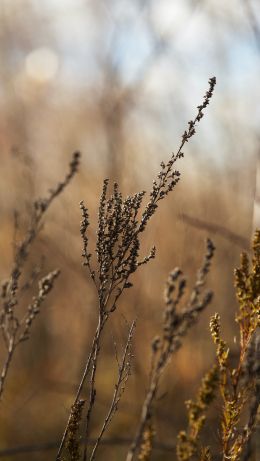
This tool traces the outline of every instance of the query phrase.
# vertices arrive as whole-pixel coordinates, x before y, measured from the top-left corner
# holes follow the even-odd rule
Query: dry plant
[[[217,365],[213,366],[204,379],[195,402],[189,401],[186,404],[188,411],[188,430],[179,432],[177,448],[177,457],[179,461],[187,461],[195,459],[202,461],[210,461],[214,459],[209,447],[203,447],[200,443],[200,432],[205,423],[206,417],[205,412],[215,396],[217,387],[222,401],[220,431],[221,436],[219,449],[222,461],[251,461],[255,451],[252,446],[252,436],[259,422],[260,388],[260,364],[258,335],[260,324],[260,230],[256,230],[252,246],[253,254],[251,268],[248,254],[241,253],[241,266],[235,270],[235,284],[238,303],[238,311],[235,315],[235,319],[239,326],[239,358],[235,367],[229,362],[230,349],[222,338],[220,324],[220,317],[217,312],[211,319],[210,324],[211,335],[216,346],[216,357]]]
[[[101,347],[101,340],[104,329],[111,316],[117,309],[119,300],[126,289],[132,287],[131,277],[140,267],[146,264],[155,257],[155,247],[153,247],[148,255],[140,259],[141,236],[158,207],[159,202],[165,198],[174,188],[180,179],[180,172],[174,169],[175,163],[183,157],[183,147],[195,133],[196,124],[202,119],[204,110],[210,102],[216,82],[216,77],[209,79],[209,88],[204,97],[203,103],[197,107],[198,111],[196,117],[188,123],[188,129],[184,131],[181,143],[176,154],[172,154],[170,159],[167,163],[161,162],[161,168],[153,183],[148,202],[142,212],[142,203],[145,195],[144,191],[135,194],[124,199],[120,193],[118,184],[114,183],[112,194],[108,196],[109,179],[104,180],[99,206],[97,237],[95,250],[97,257],[97,269],[93,266],[88,237],[89,219],[88,210],[83,201],[79,204],[82,212],[81,234],[83,242],[83,264],[88,270],[96,289],[98,301],[98,321],[90,352],[86,361],[85,368],[72,407],[73,409],[81,397],[86,384],[88,387],[89,397],[82,431],[84,443],[83,460],[95,459],[98,446],[93,448],[92,453],[88,453],[89,445],[90,425],[96,400],[96,377],[98,361]],[[61,460],[62,453],[66,443],[71,419],[73,415],[71,410],[59,448],[56,460]]]
[[[76,151],[70,163],[70,168],[68,173],[63,181],[57,184],[55,188],[50,190],[48,197],[36,200],[33,204],[30,219],[30,223],[23,239],[19,242],[14,241],[14,261],[9,278],[1,283],[1,288],[0,295],[1,301],[0,324],[1,332],[6,352],[0,379],[0,397],[2,396],[7,376],[15,351],[19,345],[30,337],[32,326],[36,317],[39,313],[43,302],[53,288],[55,281],[59,274],[58,270],[53,271],[41,278],[38,284],[38,292],[32,299],[31,303],[27,306],[25,314],[23,316],[22,293],[32,287],[42,269],[42,264],[35,267],[27,280],[22,284],[20,283],[22,274],[24,273],[24,267],[29,255],[31,247],[38,235],[43,223],[43,218],[46,212],[52,203],[59,195],[69,183],[74,176],[78,169],[80,154]],[[18,228],[17,214],[15,214],[16,218],[15,223],[15,236]]]
[[[110,407],[106,416],[99,434],[93,448],[92,453],[90,459],[92,460],[95,458],[96,452],[99,446],[103,436],[114,414],[117,410],[122,395],[125,390],[126,384],[131,372],[132,344],[134,329],[136,325],[136,321],[133,321],[129,330],[128,338],[126,344],[121,362],[120,364],[117,359],[118,369],[118,379],[116,383]]]
[[[102,338],[111,318],[119,308],[119,302],[124,292],[132,287],[132,275],[156,256],[154,246],[146,257],[141,257],[142,237],[159,204],[176,186],[180,178],[180,172],[174,169],[177,161],[183,157],[183,147],[195,133],[195,129],[212,97],[216,81],[214,77],[209,80],[209,87],[194,119],[188,123],[188,128],[184,133],[177,153],[173,153],[167,163],[161,162],[161,168],[153,183],[147,204],[143,207],[145,191],[123,198],[117,183],[110,186],[108,178],[104,180],[99,206],[97,236],[95,246],[96,262],[91,254],[88,233],[90,224],[88,209],[82,200],[80,204],[82,218],[80,232],[83,244],[83,262],[95,287],[97,299],[97,324],[78,388],[58,450],[56,461],[95,461],[100,447],[106,440],[104,436],[118,408],[132,370],[133,342],[136,320],[129,325],[121,359],[116,350],[117,376],[109,407],[95,439],[91,437],[91,426],[97,398],[97,374],[102,351]],[[260,230],[256,230],[253,242],[253,254],[251,267],[247,253],[242,254],[240,268],[235,270],[235,284],[239,308],[236,317],[240,336],[238,361],[235,368],[231,362],[229,349],[226,342],[222,339],[219,314],[215,314],[210,321],[211,334],[216,347],[216,362],[205,375],[195,398],[186,402],[188,417],[187,428],[179,432],[176,445],[176,457],[178,461],[216,461],[220,457],[201,441],[202,431],[205,426],[208,408],[218,394],[221,400],[220,421],[220,452],[222,461],[254,461],[253,436],[259,417],[260,389],[260,344],[259,337],[260,315]],[[135,436],[126,455],[126,461],[151,461],[156,443],[156,424],[155,413],[162,377],[173,355],[181,347],[183,338],[197,321],[212,299],[212,292],[204,289],[215,248],[208,238],[204,259],[191,293],[187,295],[187,283],[179,267],[170,273],[166,284],[164,314],[161,333],[151,343],[151,365],[146,392]],[[15,257],[10,276],[1,286],[2,309],[0,319],[1,330],[6,352],[0,380],[0,397],[3,392],[10,367],[17,346],[30,337],[32,325],[40,311],[43,302],[52,290],[60,271],[56,270],[40,278],[38,292],[27,306],[23,306],[23,293],[34,286],[42,271],[42,263],[34,267],[30,276],[23,282],[25,267],[31,248],[42,226],[43,216],[53,201],[65,188],[78,170],[80,153],[74,153],[69,172],[63,181],[52,190],[47,198],[34,201],[30,225],[22,241],[18,243],[14,240]],[[239,236],[208,224],[208,230],[221,231],[223,235],[240,244]],[[195,221],[192,225],[203,226],[205,222]],[[16,218],[15,231],[16,236],[19,224]],[[25,315],[21,314],[21,308],[25,308]]]
[[[178,437],[176,451],[178,461],[187,461],[195,457],[197,458],[206,459],[210,456],[209,448],[200,447],[200,435],[206,421],[206,412],[216,395],[216,390],[219,378],[218,367],[214,364],[211,369],[206,374],[202,380],[202,382],[197,394],[195,401],[189,400],[185,402],[188,413],[188,428],[179,432]]]
[[[235,270],[235,282],[237,298],[239,306],[235,319],[239,326],[240,342],[239,359],[235,368],[231,367],[228,361],[229,355],[229,349],[225,341],[222,339],[220,329],[220,318],[219,314],[215,314],[210,323],[212,337],[217,348],[217,357],[220,374],[220,382],[219,387],[223,402],[221,427],[222,449],[223,460],[240,461],[242,452],[249,442],[256,424],[260,400],[259,389],[259,382],[256,382],[257,378],[256,374],[252,368],[252,360],[250,352],[250,346],[260,326],[260,230],[256,230],[252,247],[253,251],[252,264],[250,268],[249,256],[245,253],[241,253],[241,267]],[[245,412],[247,403],[253,400],[254,402],[245,423],[243,423],[243,412]],[[248,377],[242,377],[246,369],[251,373]]]
[[[176,269],[170,273],[166,286],[165,295],[165,302],[166,306],[164,314],[163,331],[163,335],[156,337],[152,343],[152,356],[149,383],[145,399],[143,404],[141,417],[135,438],[129,450],[127,457],[127,461],[132,461],[137,455],[139,460],[149,459],[152,448],[152,443],[151,439],[148,446],[145,442],[147,438],[147,433],[150,433],[150,428],[155,426],[153,419],[153,408],[157,398],[161,377],[172,356],[181,347],[181,339],[196,322],[200,314],[210,302],[212,298],[212,292],[202,293],[202,289],[205,283],[207,274],[209,270],[212,257],[213,257],[215,248],[209,239],[207,242],[207,250],[203,264],[198,273],[197,280],[188,301],[185,301],[183,309],[179,307],[185,293],[186,281],[183,277],[180,269]]]

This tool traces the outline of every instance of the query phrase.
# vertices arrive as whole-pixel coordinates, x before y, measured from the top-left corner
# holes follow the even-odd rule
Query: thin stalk
[[[129,375],[129,373],[125,377],[126,367],[126,363],[128,358],[129,352],[129,348],[131,347],[131,343],[134,329],[136,325],[136,321],[133,321],[130,328],[126,345],[124,351],[121,366],[119,366],[119,374],[117,382],[115,386],[114,392],[111,404],[108,412],[95,444],[91,454],[90,461],[94,461],[96,454],[98,448],[101,442],[103,436],[117,408],[122,392],[122,385]]]
[[[101,331],[98,324],[98,326],[95,335],[93,339],[91,350],[88,357],[82,377],[75,397],[74,401],[72,405],[75,405],[78,401],[82,392],[82,390],[88,375],[90,371],[92,359],[93,359],[94,351],[97,343],[98,341],[99,343],[102,330]],[[71,419],[71,414],[70,414],[64,431],[58,451],[56,458],[56,461],[60,461],[61,459],[61,454],[65,444],[66,438],[68,432],[69,426]]]
[[[89,436],[89,430],[90,422],[95,403],[96,394],[95,387],[95,382],[97,367],[97,362],[99,354],[100,349],[100,345],[101,333],[107,317],[103,317],[102,314],[99,317],[99,321],[97,331],[97,341],[95,342],[92,361],[92,370],[90,382],[89,401],[89,405],[87,413],[86,422],[84,444],[84,449],[83,460],[86,461],[87,459],[88,444]]]
[[[1,399],[4,388],[4,386],[7,375],[10,365],[15,349],[16,344],[15,343],[15,339],[13,338],[11,338],[9,344],[8,350],[5,362],[2,369],[0,380],[0,399]]]

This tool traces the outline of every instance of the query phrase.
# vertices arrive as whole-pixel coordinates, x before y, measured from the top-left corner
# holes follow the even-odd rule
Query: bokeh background
[[[96,434],[109,403],[116,372],[114,342],[120,353],[126,337],[126,322],[137,316],[133,371],[121,405],[106,437],[121,439],[100,450],[100,459],[124,460],[127,447],[122,441],[133,436],[146,386],[151,340],[161,327],[164,283],[170,270],[178,265],[186,273],[192,286],[204,253],[205,239],[208,235],[215,243],[217,250],[208,284],[215,294],[212,304],[185,340],[183,348],[174,358],[162,383],[162,394],[166,394],[157,405],[157,442],[166,445],[174,445],[177,432],[185,426],[184,401],[192,396],[200,379],[214,357],[208,326],[209,316],[218,310],[223,318],[223,330],[235,351],[234,337],[237,333],[233,318],[236,304],[233,286],[233,268],[238,265],[241,250],[249,248],[253,230],[259,223],[260,83],[260,3],[256,0],[70,0],[0,0],[0,256],[0,277],[3,281],[9,274],[13,257],[14,214],[20,214],[20,239],[27,228],[31,203],[64,177],[73,151],[81,150],[82,161],[79,173],[50,209],[37,242],[33,247],[26,269],[27,273],[45,256],[43,273],[57,267],[62,268],[62,275],[36,323],[31,340],[19,347],[9,375],[0,413],[0,456],[4,460],[53,460],[56,449],[22,453],[19,447],[49,446],[59,441],[83,366],[96,321],[97,305],[95,293],[81,263],[80,216],[79,201],[83,199],[91,212],[90,243],[94,244],[99,194],[105,177],[118,182],[125,195],[141,190],[149,190],[162,160],[167,161],[171,152],[177,149],[188,120],[194,117],[207,87],[208,77],[217,76],[216,91],[195,136],[185,148],[185,158],[177,165],[182,174],[181,182],[163,204],[152,221],[144,242],[144,253],[155,243],[158,257],[135,276],[134,287],[122,301],[104,340],[104,348],[99,370],[97,405],[92,435]],[[174,451],[157,451],[153,459],[175,460]],[[206,428],[206,438],[217,446],[219,434]],[[16,448],[20,453],[4,455],[2,450]],[[216,419],[219,410],[217,405],[210,418]]]

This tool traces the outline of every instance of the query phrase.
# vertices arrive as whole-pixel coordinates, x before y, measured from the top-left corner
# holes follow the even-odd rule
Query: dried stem
[[[115,412],[117,411],[119,402],[123,393],[125,389],[125,386],[131,371],[131,356],[132,342],[134,330],[136,325],[136,321],[133,321],[130,328],[126,345],[124,351],[121,363],[118,370],[118,379],[116,383],[112,400],[109,410],[103,423],[103,425],[97,439],[90,457],[90,461],[95,460],[96,452],[100,444],[104,434],[108,426],[112,419]]]
[[[248,385],[252,379],[252,377],[255,382],[255,386],[254,393],[252,397],[250,402],[248,423],[248,427],[252,429],[249,432],[242,456],[242,461],[250,461],[253,453],[253,449],[252,442],[254,432],[253,429],[259,428],[259,422],[257,419],[260,403],[260,343],[259,334],[256,334],[250,346],[248,355],[246,361],[246,368],[245,372],[246,376],[246,384]]]
[[[33,299],[31,304],[27,307],[25,315],[21,318],[17,313],[17,309],[22,300],[22,293],[33,285],[39,273],[39,268],[36,268],[29,279],[23,286],[19,287],[20,278],[32,245],[38,234],[42,224],[42,220],[43,216],[53,201],[64,189],[69,183],[78,169],[80,153],[75,152],[70,163],[70,169],[64,180],[57,185],[55,189],[49,191],[49,196],[44,199],[39,199],[34,202],[32,212],[30,225],[23,240],[17,245],[15,241],[18,226],[17,213],[15,214],[14,257],[14,261],[10,276],[8,280],[2,283],[1,288],[0,297],[2,301],[2,308],[0,312],[0,327],[3,339],[6,349],[6,357],[2,369],[0,380],[0,399],[3,393],[5,383],[12,359],[16,348],[20,343],[29,338],[32,324],[35,318],[40,311],[41,305],[53,287],[54,282],[60,272],[56,271],[51,272],[40,280],[38,294]]]
[[[146,264],[155,257],[155,248],[144,258],[140,260],[140,238],[148,223],[158,207],[158,202],[167,196],[173,189],[179,181],[180,173],[173,169],[175,162],[183,156],[182,149],[189,140],[195,133],[195,126],[203,118],[203,111],[207,106],[212,96],[216,82],[215,76],[209,80],[209,89],[205,94],[203,102],[198,108],[198,112],[194,120],[188,123],[188,130],[184,132],[181,143],[176,155],[173,153],[167,164],[161,163],[161,170],[153,184],[149,200],[139,220],[138,216],[140,212],[145,191],[140,192],[123,199],[117,183],[113,184],[113,194],[108,198],[108,191],[109,183],[108,178],[104,180],[102,192],[100,197],[97,236],[95,252],[97,257],[97,269],[93,269],[91,260],[92,256],[88,249],[89,241],[88,237],[89,217],[88,210],[84,203],[80,203],[82,218],[80,231],[83,243],[83,264],[88,269],[90,276],[96,287],[99,305],[98,310],[98,324],[90,353],[88,357],[79,388],[73,403],[74,406],[80,397],[85,383],[89,377],[89,400],[87,409],[85,429],[85,446],[84,461],[87,461],[87,452],[90,422],[96,399],[95,381],[102,334],[104,327],[110,316],[117,308],[117,304],[124,291],[132,286],[130,278],[142,265]],[[69,416],[56,459],[60,461],[67,434],[70,417]]]
[[[250,351],[254,337],[257,337],[260,325],[260,231],[258,228],[255,233],[252,246],[253,250],[252,263],[250,268],[250,259],[246,253],[241,253],[241,263],[239,268],[235,270],[235,282],[237,298],[239,306],[235,319],[239,326],[240,336],[240,345],[238,362],[236,368],[231,368],[229,361],[229,349],[226,343],[221,337],[220,318],[219,314],[215,314],[212,318],[210,324],[212,337],[215,344],[220,376],[219,386],[222,399],[222,419],[221,423],[222,431],[222,457],[223,461],[229,460],[234,461],[240,461],[243,450],[247,448],[250,439],[255,429],[257,421],[257,413],[259,406],[259,386],[257,373],[252,368],[250,356]],[[246,407],[247,400],[251,401],[251,406],[247,423],[242,425],[242,415]],[[251,376],[245,380],[243,374],[247,367]]]
[[[212,292],[207,292],[200,300],[202,288],[205,283],[207,274],[210,267],[211,260],[214,254],[214,247],[211,241],[207,240],[207,252],[202,266],[198,273],[198,277],[191,294],[189,302],[181,312],[177,312],[177,308],[184,294],[186,285],[186,281],[182,276],[180,269],[175,269],[170,275],[166,284],[165,297],[166,306],[164,314],[163,336],[155,338],[152,344],[152,362],[148,388],[142,408],[141,416],[137,431],[133,442],[128,452],[126,461],[133,461],[134,457],[140,451],[146,428],[151,422],[153,412],[153,408],[158,392],[160,380],[163,373],[173,354],[178,350],[181,345],[181,338],[186,334],[189,329],[197,320],[199,313],[206,308],[212,298]]]
[[[79,386],[73,403],[71,409],[70,415],[66,426],[61,440],[56,458],[56,461],[60,461],[61,459],[61,454],[64,447],[69,428],[70,423],[73,416],[73,406],[75,406],[79,400],[87,377],[89,374],[91,367],[91,363],[92,361],[95,348],[100,339],[101,331],[98,325],[92,344],[91,348],[85,367]]]

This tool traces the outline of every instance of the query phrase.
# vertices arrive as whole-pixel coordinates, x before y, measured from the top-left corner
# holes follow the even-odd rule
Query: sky
[[[56,41],[50,51],[55,54],[60,65],[58,77],[72,84],[88,84],[97,78],[98,68],[96,47],[100,46],[103,53],[111,53],[114,63],[120,67],[122,79],[126,82],[135,81],[149,57],[153,46],[153,40],[147,22],[147,15],[136,6],[138,2],[123,1],[99,2],[99,12],[95,12],[94,2],[82,0],[47,0],[39,6],[39,2],[33,1],[34,8],[49,24],[50,30]],[[169,55],[164,58],[174,65],[177,59],[185,67],[189,66],[190,73],[195,72],[199,77],[210,72],[221,74],[221,52],[228,67],[229,80],[240,89],[255,81],[259,68],[259,52],[243,4],[243,0],[197,2],[198,6],[191,9],[189,1],[162,0],[158,2],[151,2],[152,6],[149,13],[149,20],[157,34],[169,41]],[[158,79],[157,86],[161,83],[160,69],[157,69]],[[153,81],[156,86],[156,72],[153,72]],[[260,4],[255,10],[257,16],[260,12]],[[44,40],[40,48],[47,48]],[[227,79],[218,82],[224,86]],[[38,47],[30,52],[35,53]],[[43,61],[47,57],[43,55]],[[162,67],[166,66],[162,61]],[[111,51],[111,41],[113,46]]]

